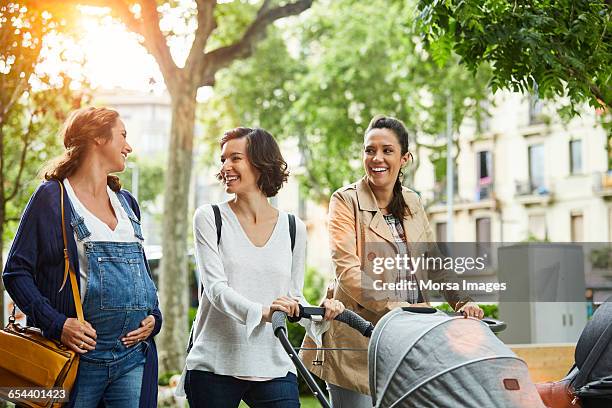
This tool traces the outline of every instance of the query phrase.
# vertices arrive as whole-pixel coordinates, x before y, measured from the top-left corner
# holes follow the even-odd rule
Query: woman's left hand
[[[337,300],[333,299],[325,299],[322,305],[325,309],[324,320],[329,320],[327,321],[333,320],[346,309],[343,303]]]
[[[130,347],[142,341],[146,341],[153,331],[155,324],[155,316],[150,315],[140,322],[141,327],[129,333],[121,340],[126,347]]]
[[[459,309],[459,312],[463,312],[466,317],[471,317],[479,319],[483,319],[484,317],[484,311],[474,302],[469,302]]]

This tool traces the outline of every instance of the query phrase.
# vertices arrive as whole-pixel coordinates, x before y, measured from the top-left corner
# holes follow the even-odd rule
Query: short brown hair
[[[260,190],[268,197],[274,197],[288,178],[287,163],[283,158],[278,145],[276,141],[272,135],[264,129],[258,128],[237,127],[233,129],[226,131],[220,141],[221,147],[230,140],[241,138],[245,137],[247,141],[246,145],[247,155],[250,162],[259,172],[259,176],[257,183]],[[217,173],[217,178],[222,179],[221,173]]]
[[[89,107],[76,110],[71,113],[63,125],[60,135],[63,139],[65,150],[61,156],[51,161],[43,170],[44,179],[48,180],[55,179],[60,181],[70,176],[82,165],[88,148],[97,138],[108,142],[112,137],[111,130],[119,117],[119,113],[115,110],[103,107]],[[107,175],[107,184],[115,193],[121,189],[121,184],[119,178],[113,175]]]

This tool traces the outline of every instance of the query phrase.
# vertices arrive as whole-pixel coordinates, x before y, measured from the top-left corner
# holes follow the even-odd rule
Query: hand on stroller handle
[[[275,335],[278,327],[286,327],[285,318],[294,323],[303,318],[313,318],[313,316],[323,316],[325,313],[325,307],[305,307],[299,304],[300,313],[298,317],[287,317],[286,313],[278,311],[273,314],[272,322]],[[347,324],[359,332],[366,337],[370,337],[374,327],[372,323],[364,319],[352,311],[347,309],[334,319]],[[499,333],[506,329],[507,325],[505,322],[490,318],[484,318],[481,321],[487,324],[490,330],[495,333]],[[427,314],[436,313],[438,309],[423,307],[402,307],[402,310],[414,313]],[[467,317],[463,312],[446,312],[446,314],[452,317],[459,316]],[[275,315],[279,316],[275,319]]]
[[[372,323],[364,319],[360,316],[352,311],[346,309],[334,319],[345,323],[359,332],[366,337],[370,337],[374,327]],[[299,304],[300,312],[299,318],[293,317],[288,319],[292,322],[296,322],[303,318],[312,318],[312,316],[323,316],[325,313],[325,308],[321,307],[305,307]],[[277,330],[280,328],[286,329],[286,322],[287,314],[281,311],[274,311],[272,318],[272,322],[274,333],[277,334]]]

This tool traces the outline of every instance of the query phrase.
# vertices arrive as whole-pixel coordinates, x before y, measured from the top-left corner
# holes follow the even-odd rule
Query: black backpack
[[[219,207],[215,204],[212,204],[212,208],[214,213],[216,229],[217,237],[217,245],[219,245],[221,237],[222,220]],[[291,243],[291,251],[293,252],[295,244],[296,230],[296,225],[295,216],[292,214],[288,214],[289,228],[290,237]],[[191,328],[187,352],[188,354],[193,345],[193,327],[195,323],[195,317]],[[198,289],[198,298],[201,302],[201,299],[204,288],[201,282]]]

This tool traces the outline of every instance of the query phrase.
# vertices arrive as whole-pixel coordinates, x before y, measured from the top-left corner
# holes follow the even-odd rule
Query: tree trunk
[[[187,245],[186,237],[191,228],[188,205],[193,146],[196,102],[196,88],[171,92],[172,106],[172,120],[165,185],[163,218],[162,222],[163,232],[162,240],[163,256],[161,262],[161,272],[159,282],[160,308],[163,314],[163,329],[158,337],[160,372],[179,371],[183,369],[188,333],[188,294]]]

